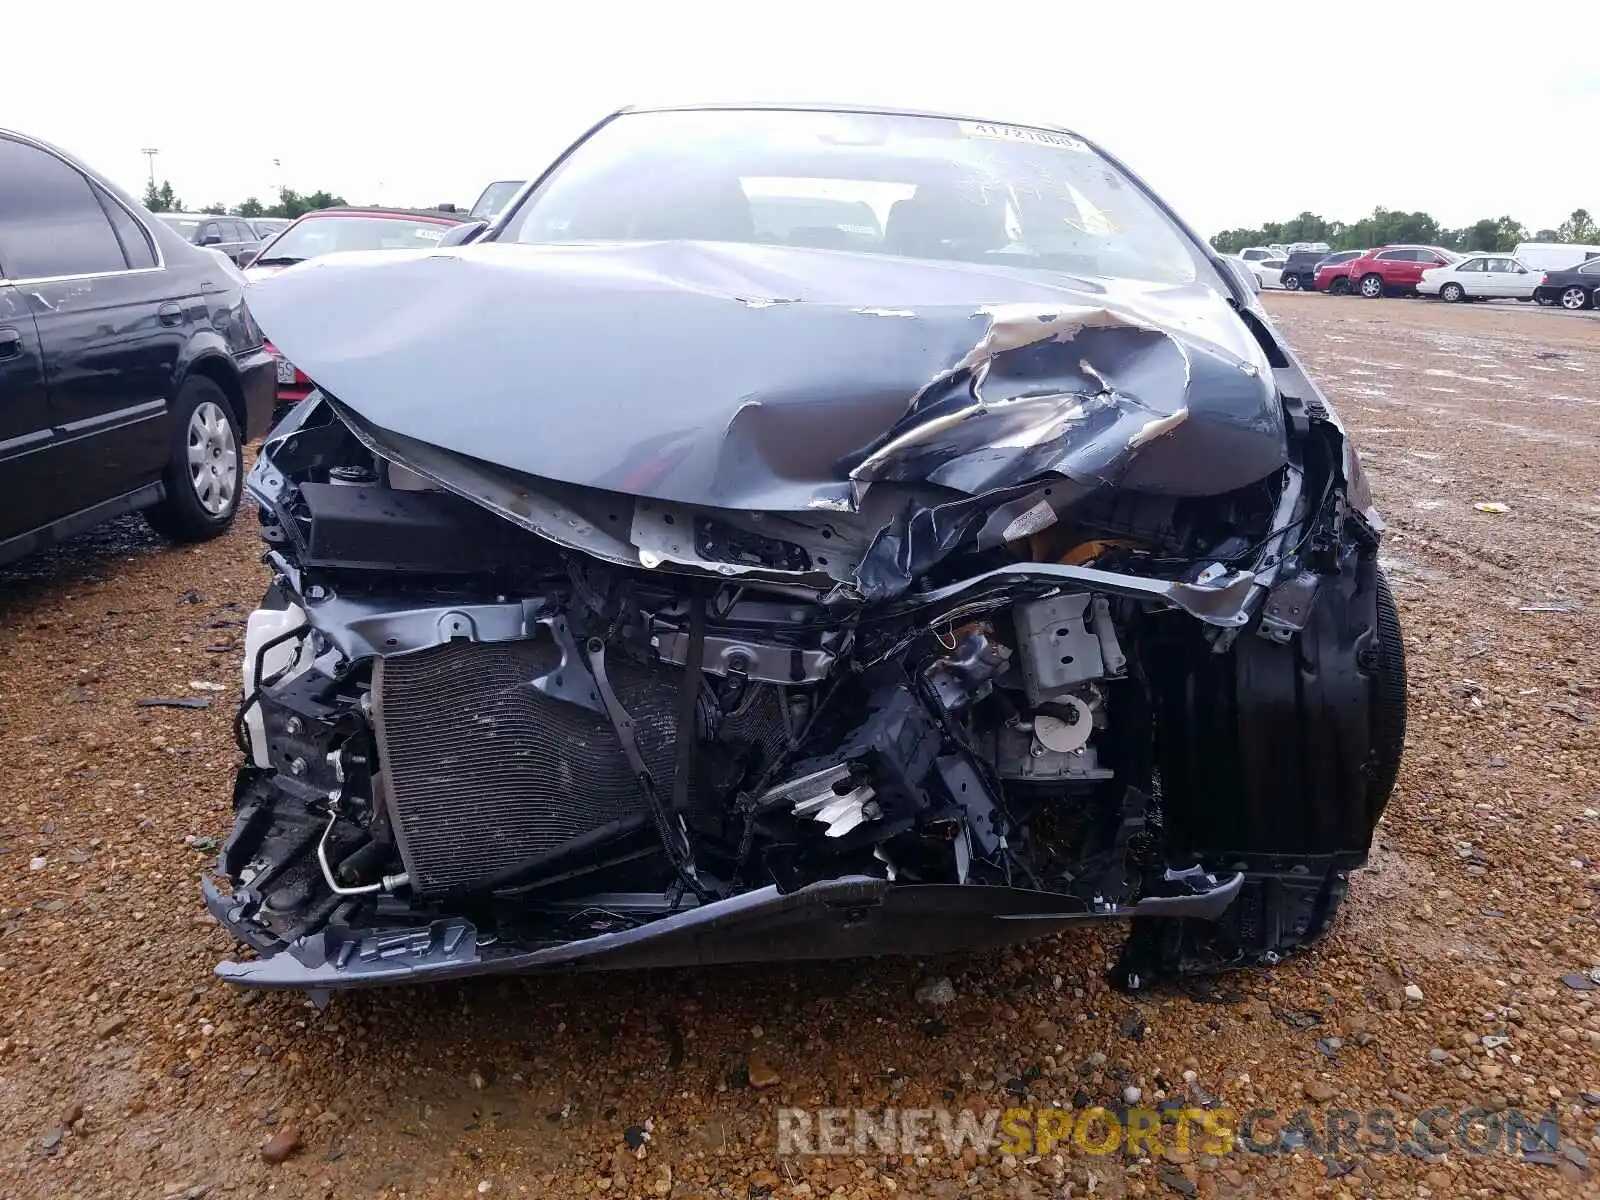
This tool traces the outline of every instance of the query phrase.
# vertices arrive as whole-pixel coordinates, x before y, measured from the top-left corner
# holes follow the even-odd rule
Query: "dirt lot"
[[[229,538],[196,550],[169,550],[128,521],[0,574],[0,1072],[0,1194],[13,1197],[626,1195],[733,1196],[1593,1196],[1600,1187],[1600,995],[1580,973],[1600,964],[1600,659],[1600,321],[1548,311],[1273,295],[1269,307],[1357,433],[1391,533],[1384,553],[1402,610],[1412,675],[1411,729],[1399,789],[1335,934],[1317,953],[1279,968],[1132,1002],[1101,982],[1121,931],[1057,939],[1005,954],[926,964],[900,962],[540,979],[341,997],[320,1015],[298,996],[245,994],[213,982],[210,967],[232,947],[199,907],[197,877],[229,823],[230,719],[243,618],[264,586],[249,518]],[[1064,1146],[1041,1156],[778,1157],[776,1112],[782,1106],[976,1109],[1120,1102],[1136,1086],[1146,1106],[1165,1099],[1292,1113],[1392,1108],[1403,1136],[1429,1107],[1557,1113],[1564,1151],[1545,1155],[1315,1152],[1206,1156],[1193,1149],[1124,1160]],[[932,1009],[913,997],[927,975],[950,977],[954,1002]],[[280,1166],[261,1161],[262,1144],[288,1130],[300,1148]],[[209,697],[209,710],[137,707],[140,698]]]

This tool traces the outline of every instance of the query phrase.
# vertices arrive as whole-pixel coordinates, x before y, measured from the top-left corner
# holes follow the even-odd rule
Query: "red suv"
[[[1459,261],[1460,256],[1441,247],[1417,245],[1392,245],[1369,251],[1346,265],[1350,290],[1366,298],[1379,298],[1386,295],[1408,294],[1414,296],[1423,271]]]

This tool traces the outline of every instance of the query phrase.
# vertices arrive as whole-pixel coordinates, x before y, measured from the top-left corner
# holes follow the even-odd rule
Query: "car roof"
[[[463,224],[467,219],[465,214],[429,209],[414,209],[384,206],[342,206],[312,210],[301,215],[297,220],[315,217],[356,215],[405,219],[422,219],[441,224]]]
[[[611,116],[649,112],[754,110],[759,111],[796,111],[847,114],[930,118],[1007,125],[1065,134],[1090,141],[1069,127],[1035,121],[1014,121],[992,116],[980,116],[964,113],[863,104],[850,104],[808,101],[704,101],[698,102],[626,106],[615,111]]]

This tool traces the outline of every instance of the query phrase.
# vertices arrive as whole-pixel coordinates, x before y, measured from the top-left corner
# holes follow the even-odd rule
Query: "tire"
[[[1298,274],[1289,273],[1284,275],[1281,281],[1285,290],[1292,291],[1298,291],[1302,289],[1302,284]]]
[[[1456,282],[1448,282],[1441,287],[1439,295],[1442,300],[1449,303],[1457,303],[1467,298],[1463,286]]]
[[[1360,279],[1358,289],[1361,296],[1368,299],[1383,298],[1385,287],[1383,277],[1375,273],[1369,273]]]
[[[1563,289],[1559,296],[1558,302],[1562,308],[1568,311],[1579,311],[1588,307],[1591,302],[1591,294],[1581,286],[1574,285]]]
[[[244,469],[242,441],[233,409],[221,388],[205,377],[192,377],[183,384],[173,408],[171,459],[163,477],[166,497],[144,514],[149,525],[160,534],[176,542],[191,543],[209,540],[226,532],[233,522],[243,491]]]
[[[1385,576],[1380,570],[1377,574],[1376,612],[1377,616],[1377,661],[1373,685],[1372,721],[1373,781],[1369,798],[1374,825],[1382,813],[1395,787],[1403,753],[1406,725],[1407,676],[1404,645],[1397,608]]]
[[[1350,292],[1349,282],[1347,277],[1337,277],[1330,284],[1329,290],[1330,294],[1339,296],[1348,295]]]

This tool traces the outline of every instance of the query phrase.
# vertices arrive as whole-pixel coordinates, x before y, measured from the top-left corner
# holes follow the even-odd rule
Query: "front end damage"
[[[653,966],[942,951],[996,946],[1090,920],[1132,918],[1121,979],[1278,961],[1325,933],[1392,788],[1403,734],[1404,677],[1397,623],[1375,559],[1380,526],[1341,426],[1258,314],[1221,299],[1064,294],[1017,306],[751,302],[777,290],[747,255],[734,287],[726,247],[665,267],[651,246],[631,251],[632,320],[658,298],[696,355],[692,389],[658,358],[659,388],[641,397],[630,369],[584,361],[559,329],[527,354],[546,382],[566,369],[571,411],[534,403],[540,381],[494,361],[458,396],[426,383],[455,337],[451,288],[480,299],[515,292],[539,329],[604,298],[615,271],[461,253],[362,271],[288,273],[256,304],[267,327],[323,389],[273,433],[251,477],[275,581],[247,631],[235,824],[205,895],[210,910],[250,951],[218,972],[241,985],[327,989],[542,968]],[[343,323],[326,334],[296,316],[319,289],[337,289]],[[433,306],[426,339],[390,346],[421,327],[393,297],[416,294]],[[505,354],[490,325],[497,304],[471,311],[485,355]]]

